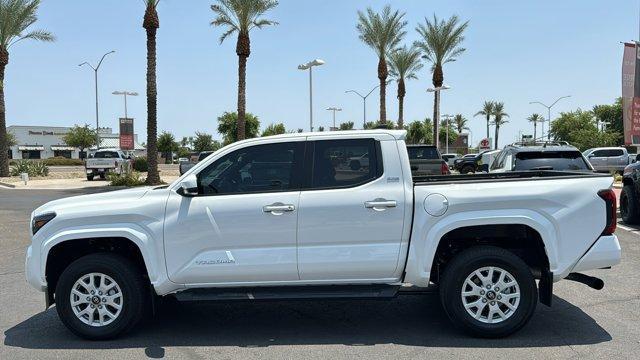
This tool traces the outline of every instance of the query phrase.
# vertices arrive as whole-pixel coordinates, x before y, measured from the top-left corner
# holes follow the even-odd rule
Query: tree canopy
[[[77,148],[83,151],[88,148],[92,146],[96,145],[96,131],[85,124],[84,126],[74,125],[63,137],[63,141],[69,146]]]
[[[599,131],[597,126],[596,117],[593,111],[586,111],[579,109],[575,111],[561,113],[559,117],[552,122],[550,132],[551,136],[556,140],[568,142],[582,151],[594,147],[611,146],[615,146],[619,144],[620,133],[612,130],[604,131]]]
[[[237,112],[225,112],[222,116],[218,117],[218,131],[223,137],[223,141],[225,145],[238,141],[237,132],[237,124],[238,116]],[[260,125],[258,117],[250,113],[246,113],[245,124],[245,139],[254,138],[258,136],[259,132],[259,125]]]
[[[271,124],[262,132],[261,136],[268,136],[282,134],[286,133],[286,129],[283,123],[274,123],[276,124]]]
[[[193,150],[197,152],[210,151],[214,151],[218,150],[221,146],[220,142],[213,140],[213,135],[202,132],[196,132],[195,135],[196,135],[192,142]]]

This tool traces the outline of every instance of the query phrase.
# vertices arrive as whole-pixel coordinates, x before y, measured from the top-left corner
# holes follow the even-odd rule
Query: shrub
[[[63,157],[53,157],[42,161],[48,166],[81,166],[84,164],[83,160],[79,159],[71,159]]]
[[[132,166],[133,170],[140,172],[148,172],[148,167],[149,167],[147,158],[145,157],[138,157],[133,160]]]
[[[49,170],[45,163],[40,161],[35,161],[19,160],[15,162],[15,165],[11,169],[11,176],[18,176],[22,173],[27,173],[31,177],[43,177],[48,175]]]
[[[114,173],[109,173],[108,177],[111,186],[125,186],[129,187],[142,186],[146,184],[143,178],[141,178],[140,173],[133,171],[126,173],[122,174],[122,175]]]

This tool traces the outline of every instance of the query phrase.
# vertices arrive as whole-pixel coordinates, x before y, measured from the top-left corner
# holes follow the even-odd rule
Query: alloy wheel
[[[463,284],[461,290],[461,296],[463,305],[467,313],[473,318],[483,323],[492,324],[503,322],[512,316],[517,309],[520,302],[521,293],[519,285],[514,276],[507,271],[499,267],[490,266],[479,268],[468,275]]]

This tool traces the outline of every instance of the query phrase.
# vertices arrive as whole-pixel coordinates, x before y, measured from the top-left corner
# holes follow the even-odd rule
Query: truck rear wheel
[[[460,172],[463,174],[473,173],[475,172],[473,166],[469,165],[467,165],[462,168]]]
[[[81,337],[92,340],[103,340],[113,338],[131,329],[139,322],[146,309],[147,303],[148,288],[136,266],[127,259],[117,255],[105,253],[86,255],[75,261],[64,270],[57,283],[55,295],[57,312],[60,318],[67,328],[75,334]]]
[[[441,279],[440,286],[441,301],[447,315],[455,326],[477,337],[494,338],[508,336],[521,328],[529,321],[535,310],[538,295],[535,280],[527,264],[513,253],[501,248],[490,246],[478,246],[463,251],[448,264]]]
[[[92,173],[91,175],[87,175],[87,180],[89,181],[93,181],[94,177],[94,176]]]
[[[622,190],[620,196],[620,212],[622,220],[627,224],[638,224],[640,216],[639,210],[638,198],[633,186],[631,185],[625,185]]]

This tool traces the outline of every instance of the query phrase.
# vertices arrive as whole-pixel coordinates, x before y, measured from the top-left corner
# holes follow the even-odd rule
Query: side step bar
[[[395,285],[349,285],[321,286],[296,286],[262,287],[222,288],[206,288],[190,289],[179,292],[175,294],[176,299],[180,301],[217,301],[240,300],[285,300],[308,299],[347,299],[351,298],[368,299],[373,299],[392,298],[396,296],[400,287]]]
[[[580,273],[571,273],[564,279],[582,283],[596,290],[600,290],[604,287],[604,283],[601,279]]]

